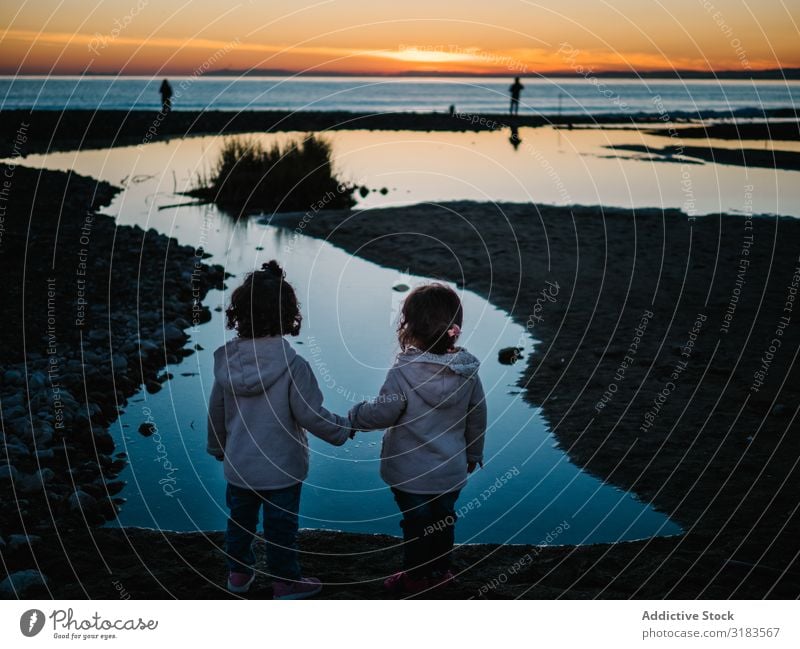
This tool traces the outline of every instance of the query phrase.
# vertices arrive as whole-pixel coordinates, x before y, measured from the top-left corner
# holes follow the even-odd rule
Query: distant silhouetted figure
[[[169,80],[164,79],[161,84],[159,92],[160,92],[162,101],[162,112],[166,113],[170,112],[171,108],[171,99],[173,95],[173,91],[171,86],[168,81]]]
[[[455,114],[455,105],[453,104],[452,103],[449,107],[449,113],[450,117],[453,117]]]
[[[510,115],[518,115],[520,94],[524,87],[521,83],[519,77],[515,77],[514,83],[508,88],[511,95],[510,110]]]
[[[509,141],[512,145],[515,151],[518,149],[522,141],[519,135],[518,127],[514,124],[515,125],[510,125],[511,135],[510,133]]]

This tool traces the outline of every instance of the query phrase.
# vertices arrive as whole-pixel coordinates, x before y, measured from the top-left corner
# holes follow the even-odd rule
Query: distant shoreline
[[[23,155],[53,151],[104,148],[114,146],[132,146],[179,137],[230,134],[274,132],[319,132],[343,130],[363,130],[465,132],[491,131],[503,128],[552,126],[573,127],[622,124],[646,127],[665,123],[659,113],[583,115],[520,115],[469,113],[458,111],[453,115],[443,112],[406,112],[360,113],[341,111],[173,111],[167,115],[151,110],[17,110],[0,110],[0,156]],[[689,137],[704,137],[697,129],[697,119],[751,119],[798,118],[793,108],[768,110],[749,109],[729,111],[671,112],[670,117],[673,123],[695,127],[685,133]],[[748,133],[758,134],[752,139],[764,139],[764,123],[737,124],[735,130],[723,129],[718,137],[748,139]],[[770,123],[768,132],[771,139],[798,139],[798,127],[795,121]],[[18,133],[23,127],[27,135],[20,148]]]

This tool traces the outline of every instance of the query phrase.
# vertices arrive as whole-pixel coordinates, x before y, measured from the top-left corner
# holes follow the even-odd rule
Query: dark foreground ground
[[[722,550],[708,549],[708,538],[694,535],[680,539],[666,538],[610,545],[545,547],[480,545],[460,546],[455,554],[459,583],[442,591],[425,593],[423,597],[469,599],[519,598],[566,599],[610,598],[797,598],[797,577],[782,576],[771,569],[751,567],[752,556],[742,553],[741,563]],[[82,529],[64,535],[65,552],[40,553],[40,567],[56,584],[49,593],[58,598],[116,598],[149,599],[174,597],[183,599],[235,597],[226,591],[222,533],[167,533],[132,528],[93,530],[91,537]],[[386,575],[400,568],[400,540],[389,536],[307,531],[301,533],[300,546],[306,574],[317,576],[326,584],[321,598],[385,598],[381,584]],[[269,578],[260,576],[247,598],[264,599],[272,597]],[[257,568],[265,571],[263,544],[256,544]]]

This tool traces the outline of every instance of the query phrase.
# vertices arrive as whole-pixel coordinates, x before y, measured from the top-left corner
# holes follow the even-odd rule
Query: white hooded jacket
[[[480,364],[477,358],[462,348],[447,354],[431,354],[411,348],[399,354],[378,396],[371,401],[358,404],[350,412],[351,425],[358,430],[386,429],[381,450],[381,475],[386,483],[403,491],[424,494],[441,494],[461,489],[466,483],[468,462],[482,463],[487,414],[483,388],[477,372]]]
[[[282,336],[256,338],[235,338],[215,351],[214,383],[210,397],[207,452],[224,461],[224,474],[227,481],[236,486],[258,490],[280,489],[302,481],[307,477],[309,461],[306,430],[332,444],[341,445],[347,440],[350,432],[347,419],[329,412],[322,405],[323,397],[309,363],[298,355]]]

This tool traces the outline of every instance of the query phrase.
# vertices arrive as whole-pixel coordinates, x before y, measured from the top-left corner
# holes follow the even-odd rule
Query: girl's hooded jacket
[[[347,419],[329,412],[322,405],[323,397],[309,363],[297,354],[282,336],[256,338],[235,338],[214,352],[214,381],[209,406],[207,452],[224,461],[224,474],[227,481],[236,486],[258,490],[272,490],[290,486],[305,479],[308,471],[308,444],[305,430],[334,445],[342,445],[348,438],[350,431]]]
[[[371,401],[358,404],[350,412],[351,425],[358,430],[386,429],[381,450],[381,476],[387,484],[403,491],[424,494],[441,494],[461,489],[467,481],[467,462],[482,463],[487,414],[483,388],[477,372],[480,364],[477,358],[462,348],[447,354],[433,354],[411,348],[399,354],[378,396]]]

